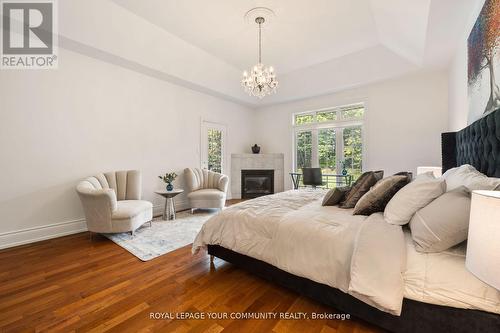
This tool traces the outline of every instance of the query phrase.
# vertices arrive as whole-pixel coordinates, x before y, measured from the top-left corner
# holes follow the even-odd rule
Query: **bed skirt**
[[[284,271],[269,264],[251,257],[237,253],[217,245],[208,245],[208,253],[235,265],[267,280],[285,287],[344,313],[348,313],[352,316],[387,330],[394,332],[462,332],[467,333],[478,332],[500,332],[500,315],[477,310],[470,310],[429,304],[404,298],[401,316],[395,316],[377,309],[335,288],[300,277]]]

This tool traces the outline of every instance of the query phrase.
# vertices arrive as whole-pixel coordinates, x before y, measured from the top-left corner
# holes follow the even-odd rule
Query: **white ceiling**
[[[220,59],[240,72],[257,62],[257,25],[244,21],[244,14],[251,8],[261,6],[272,9],[275,13],[275,18],[263,28],[263,64],[271,64],[276,68],[279,80],[284,86],[275,96],[250,102],[256,105],[283,102],[298,98],[305,98],[389,78],[427,67],[443,67],[448,63],[470,19],[470,14],[481,0],[265,0],[260,1],[244,0],[112,0],[117,4],[157,26],[202,50]],[[353,59],[357,57],[367,63],[359,67]],[[231,78],[235,85],[239,85],[239,77]],[[298,81],[304,77],[308,78],[307,84]],[[249,103],[246,97],[242,102]],[[235,95],[235,99],[243,98]]]
[[[282,74],[341,56],[378,44],[377,30],[373,28],[375,23],[368,0],[347,1],[343,0],[288,1],[263,1],[219,0],[212,1],[188,0],[178,1],[172,0],[150,0],[146,1],[128,0],[117,0],[118,3],[185,40],[224,60],[235,67],[243,69],[254,65],[257,60],[257,49],[258,27],[255,22],[245,22],[244,15],[247,11],[257,5],[268,7],[275,12],[275,17],[271,22],[263,24],[263,63],[273,63]]]

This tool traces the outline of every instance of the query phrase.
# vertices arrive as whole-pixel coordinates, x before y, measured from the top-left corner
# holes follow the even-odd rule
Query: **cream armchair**
[[[133,235],[135,230],[145,223],[152,221],[152,203],[141,200],[141,175],[139,170],[130,170],[128,171],[120,171],[101,174],[85,179],[78,184],[76,190],[80,198],[83,207],[88,229],[90,232],[101,233],[114,233],[129,232]]]
[[[204,169],[192,168],[186,168],[184,171],[187,189],[189,192],[187,196],[189,200],[192,213],[197,208],[217,208],[222,209],[225,205],[227,189],[229,178],[225,175]]]

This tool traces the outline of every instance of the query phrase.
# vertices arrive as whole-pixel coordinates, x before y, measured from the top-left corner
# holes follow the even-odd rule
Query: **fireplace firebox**
[[[244,199],[249,199],[271,194],[274,194],[274,170],[241,170],[241,197]]]

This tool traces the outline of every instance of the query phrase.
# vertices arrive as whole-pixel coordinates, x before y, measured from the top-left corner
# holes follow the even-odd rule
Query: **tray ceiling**
[[[205,52],[218,58],[239,72],[255,64],[257,60],[257,25],[244,21],[244,14],[250,9],[257,6],[267,7],[275,11],[275,18],[263,29],[263,62],[276,68],[280,81],[287,89],[279,89],[276,96],[261,101],[244,98],[244,102],[257,105],[291,100],[325,93],[389,78],[420,69],[442,67],[447,65],[470,20],[471,13],[482,0],[324,0],[302,1],[269,0],[263,1],[235,0],[185,0],[181,1],[169,0],[113,0],[116,4]],[[302,78],[308,78],[306,93],[301,89],[304,83],[294,82]],[[239,84],[239,77],[231,77],[235,85]],[[353,59],[365,62],[357,65]]]

